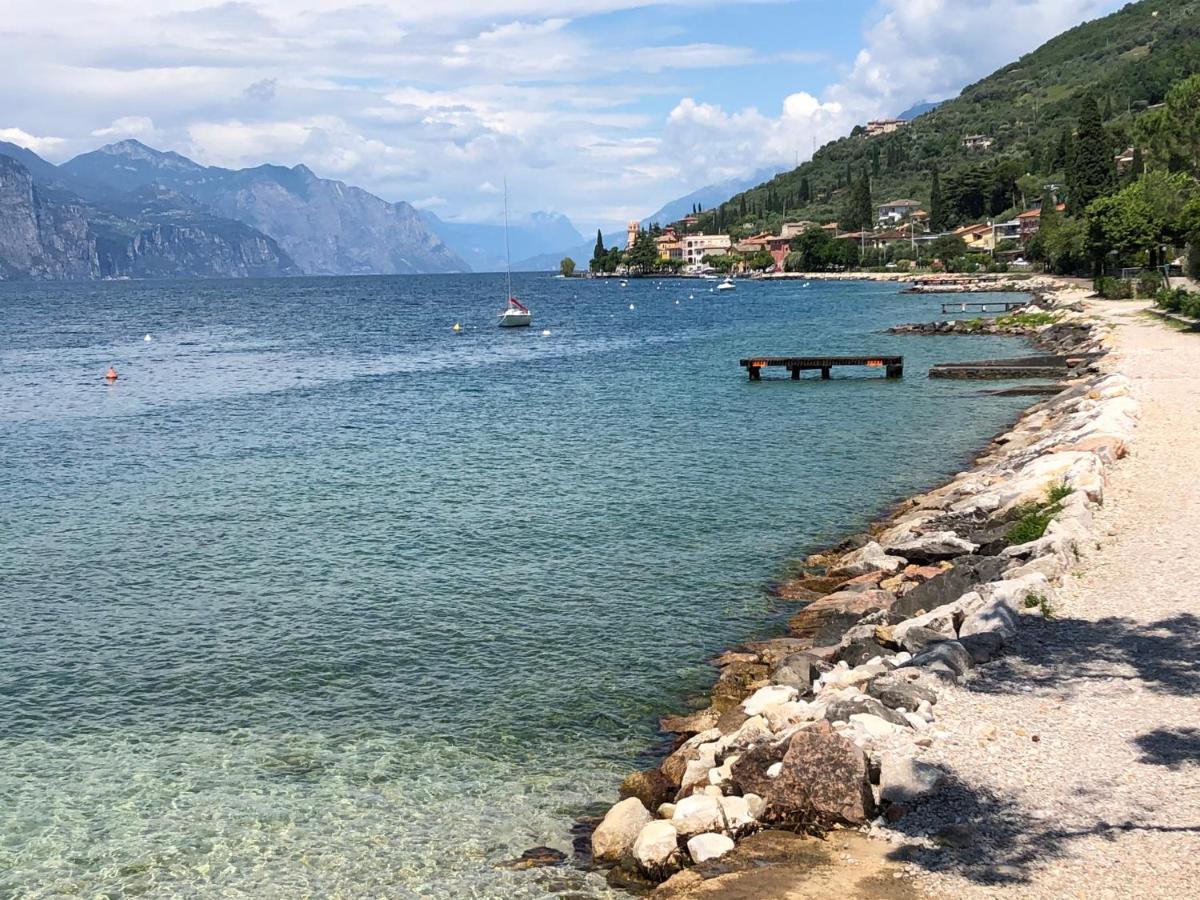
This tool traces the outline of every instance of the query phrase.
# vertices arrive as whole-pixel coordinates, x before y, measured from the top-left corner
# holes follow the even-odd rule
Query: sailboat
[[[509,245],[507,183],[505,178],[504,187],[504,214],[506,261],[506,290],[507,304],[505,309],[501,312],[497,323],[499,327],[529,327],[532,322],[532,313],[530,309],[518,301],[512,292],[511,275],[511,262]]]

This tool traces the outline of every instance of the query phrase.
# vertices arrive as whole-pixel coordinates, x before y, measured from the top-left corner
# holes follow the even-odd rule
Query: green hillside
[[[1171,85],[1200,71],[1200,0],[1142,0],[1108,16],[1067,31],[1021,59],[962,91],[960,95],[893,134],[869,137],[861,129],[820,149],[811,161],[743,193],[708,213],[696,228],[740,233],[778,227],[784,218],[825,222],[844,218],[852,184],[869,172],[874,203],[909,197],[929,205],[933,170],[940,173],[944,225],[1003,215],[1038,200],[1046,183],[1066,184],[1065,166],[1083,97],[1090,91],[1100,108],[1108,144],[1104,151],[1115,156],[1132,143],[1133,122],[1149,107],[1162,103]],[[993,140],[988,150],[968,150],[961,141],[967,135],[985,135]]]

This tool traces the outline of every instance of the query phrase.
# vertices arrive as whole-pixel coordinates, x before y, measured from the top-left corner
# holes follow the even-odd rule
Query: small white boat
[[[716,290],[721,291],[735,290],[736,286],[730,277],[728,277],[718,285]]]
[[[512,292],[511,273],[511,262],[509,246],[507,190],[506,178],[504,184],[504,215],[506,262],[506,285],[507,307],[499,314],[498,326],[507,328],[516,327],[529,327],[532,323],[532,313],[530,309],[519,302]]]
[[[499,327],[526,327],[532,325],[532,312],[514,297],[509,295],[507,308],[501,312],[498,322]]]

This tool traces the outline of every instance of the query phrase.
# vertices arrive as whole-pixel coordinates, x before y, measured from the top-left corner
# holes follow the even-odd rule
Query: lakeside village
[[[1193,173],[1200,168],[1187,141],[1200,105],[1200,75],[1178,81],[1164,98],[1119,135],[1110,132],[1094,95],[1083,96],[1076,117],[1042,160],[1019,156],[984,159],[994,143],[987,135],[965,134],[956,137],[957,152],[982,161],[947,169],[935,163],[904,183],[919,196],[876,202],[872,195],[878,166],[847,167],[835,186],[823,187],[811,162],[708,210],[695,206],[690,215],[668,225],[629,223],[624,247],[606,247],[599,231],[587,277],[652,275],[782,277],[795,273],[1047,273],[1094,278],[1097,291],[1106,298],[1154,297],[1167,309],[1200,318],[1200,296],[1172,283],[1174,275],[1200,281],[1200,183]],[[861,141],[901,139],[910,123],[888,119],[854,129]],[[826,218],[788,216],[788,198],[803,212],[825,211]],[[563,259],[562,273],[574,274],[575,261]]]

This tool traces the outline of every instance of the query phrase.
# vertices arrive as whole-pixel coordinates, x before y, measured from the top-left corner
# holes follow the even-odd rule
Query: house
[[[1020,223],[1016,218],[1007,222],[999,222],[993,224],[993,244],[998,247],[1002,242],[1009,241],[1018,240],[1020,236]]]
[[[683,241],[671,230],[669,229],[655,239],[660,259],[665,261],[670,260],[683,260],[684,256]]]
[[[879,250],[896,243],[908,243],[914,240],[914,236],[909,229],[893,229],[889,230],[861,232],[851,232],[838,235],[838,240],[849,240],[859,244],[861,248]]]
[[[1018,239],[1024,244],[1034,237],[1039,231],[1041,219],[1041,209],[1031,209],[1017,216],[1016,220],[1018,224]],[[1065,211],[1066,205],[1059,203],[1056,208],[1060,212]]]
[[[820,226],[822,230],[832,235],[836,236],[839,231],[839,226],[837,222],[829,222]]]
[[[996,247],[994,226],[989,224],[963,226],[954,230],[951,234],[962,239],[968,251],[973,252],[990,253]]]
[[[873,120],[867,123],[866,132],[869,137],[873,137],[892,133],[904,127],[908,124],[905,120],[891,118],[887,119]]]
[[[1130,147],[1114,157],[1114,163],[1118,175],[1123,175],[1129,172],[1132,168],[1136,159],[1136,148]]]
[[[782,265],[784,259],[790,250],[791,238],[783,235],[773,235],[768,232],[764,232],[739,242],[734,245],[733,249],[740,253],[751,254],[765,251],[771,253],[776,265]]]
[[[781,228],[781,237],[790,239],[799,236],[811,228],[820,227],[817,223],[809,221],[800,221],[796,222],[784,222]]]
[[[708,234],[691,234],[682,236],[683,252],[683,258],[687,264],[700,263],[705,255],[720,255],[728,253],[732,246],[732,242],[729,236],[725,234],[712,235]]]
[[[921,205],[917,200],[905,199],[892,201],[881,205],[878,209],[878,220],[882,223],[888,223],[895,224],[909,217],[920,210]]]
[[[962,138],[962,146],[968,150],[973,151],[986,151],[990,149],[994,143],[994,139],[985,135],[967,135]]]

